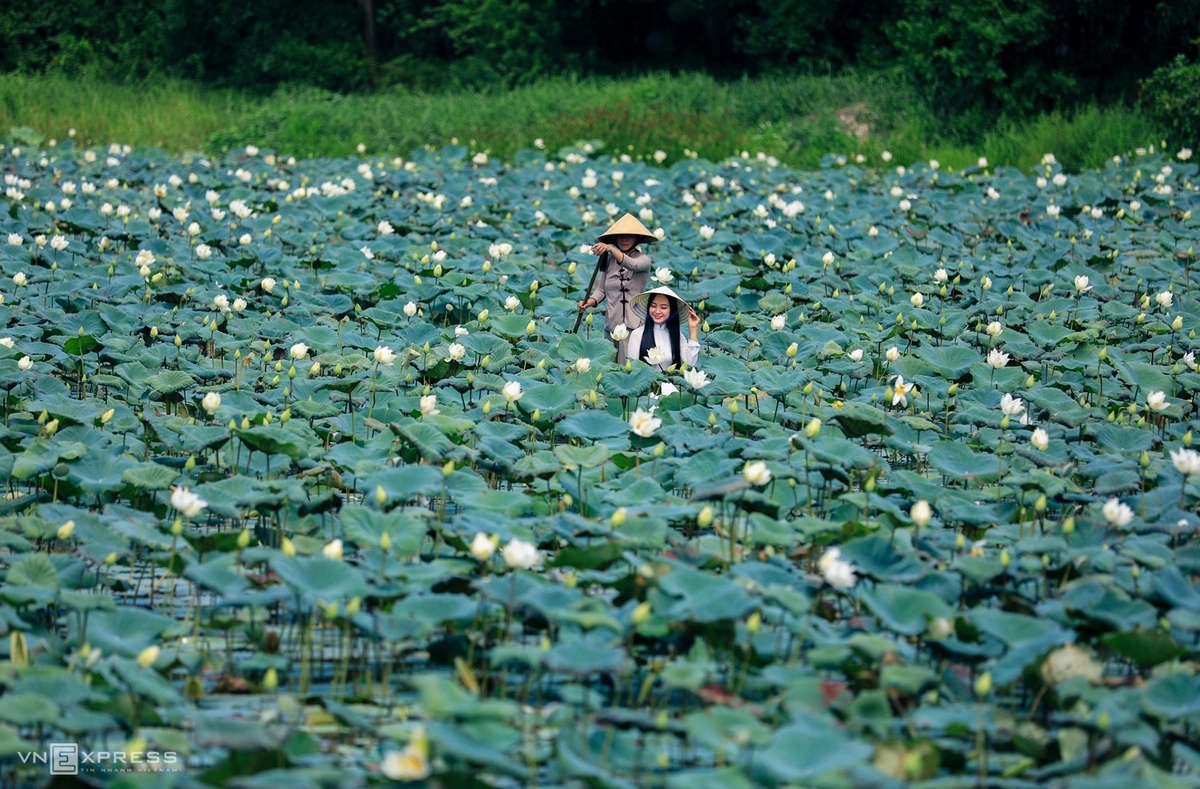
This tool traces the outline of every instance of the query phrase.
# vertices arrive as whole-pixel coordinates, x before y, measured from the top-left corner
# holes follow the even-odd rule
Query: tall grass
[[[424,145],[442,146],[453,139],[506,159],[541,138],[549,150],[587,140],[603,143],[605,151],[647,157],[662,149],[673,160],[691,153],[717,159],[746,150],[768,152],[793,165],[810,168],[831,152],[863,155],[875,163],[883,150],[891,150],[897,163],[936,158],[948,167],[962,167],[985,155],[993,165],[1031,166],[1050,150],[1070,169],[1101,166],[1112,155],[1157,142],[1159,135],[1146,117],[1128,109],[1089,107],[1070,114],[1055,113],[977,132],[972,143],[947,138],[926,103],[901,79],[889,73],[856,72],[837,76],[805,75],[723,82],[701,75],[655,75],[632,79],[550,79],[517,90],[422,94],[400,91],[350,97],[309,88],[284,89],[267,98],[167,81],[122,85],[48,77],[0,76],[0,135],[12,127],[31,127],[46,136],[62,138],[73,127],[82,145],[102,145],[111,142],[159,145],[176,152],[199,150],[213,152],[250,143],[297,156],[346,156],[362,143],[373,153],[403,156]]]
[[[247,114],[256,103],[250,96],[236,92],[211,89],[184,82],[160,80],[135,85],[97,82],[56,76],[2,75],[0,79],[0,135],[6,136],[9,129],[15,127],[31,128],[48,138],[65,139],[70,129],[75,129],[78,143],[84,145],[105,145],[111,142],[160,146],[176,152],[204,149],[212,135],[228,127]]]

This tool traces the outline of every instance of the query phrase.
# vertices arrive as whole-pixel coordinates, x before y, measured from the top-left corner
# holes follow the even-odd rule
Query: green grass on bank
[[[873,162],[886,149],[901,163],[936,158],[948,167],[965,167],[985,155],[993,165],[1032,166],[1049,150],[1070,170],[1101,166],[1111,155],[1158,143],[1161,136],[1146,117],[1130,109],[1089,107],[1070,114],[1050,114],[994,129],[980,129],[971,145],[944,138],[932,113],[916,93],[899,79],[882,73],[835,76],[800,76],[721,83],[703,75],[658,75],[626,80],[549,80],[513,91],[422,95],[396,91],[366,96],[343,96],[313,89],[282,90],[267,98],[170,81],[122,85],[50,77],[0,76],[0,135],[15,127],[29,127],[49,138],[64,138],[71,127],[83,145],[105,145],[111,142],[158,145],[172,151],[216,151],[249,143],[300,157],[350,155],[361,142],[370,152],[403,155],[427,143],[438,147],[454,138],[504,159],[541,138],[550,150],[583,140],[603,140],[608,151],[648,156],[661,148],[674,160],[689,150],[712,159],[743,151],[766,151],[795,166],[814,167],[827,153],[864,154]]]

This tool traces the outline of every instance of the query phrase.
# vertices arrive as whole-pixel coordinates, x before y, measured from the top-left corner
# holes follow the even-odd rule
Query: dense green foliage
[[[84,768],[87,786],[371,787],[407,777],[446,787],[832,787],[1169,789],[1194,785],[1200,766],[1200,451],[1200,304],[1190,286],[1200,240],[1200,172],[1189,149],[1143,150],[1072,175],[1047,151],[1033,169],[895,160],[882,168],[832,157],[814,171],[794,171],[766,155],[656,162],[579,147],[525,148],[504,161],[464,144],[382,155],[297,160],[249,145],[209,158],[122,145],[83,147],[71,142],[0,147],[0,481],[0,773],[12,786],[41,785],[47,768],[26,758],[54,744],[179,755],[172,774]],[[626,207],[655,231],[653,276],[688,298],[703,320],[695,370],[619,364],[597,324],[571,328],[594,261],[587,245]]]
[[[343,92],[398,85],[421,90],[526,85],[546,76],[631,75],[664,70],[703,71],[719,78],[775,74],[838,73],[850,67],[904,73],[943,120],[960,130],[980,131],[994,119],[1133,97],[1138,81],[1177,55],[1192,55],[1200,0],[1160,0],[1149,14],[1122,0],[1079,3],[1066,0],[841,0],[688,0],[660,5],[621,0],[560,1],[266,0],[252,4],[227,0],[200,3],[189,0],[65,0],[51,4],[8,4],[0,10],[0,72],[54,73],[124,79],[170,77],[263,91],[292,82]]]
[[[1181,55],[1171,63],[1156,70],[1144,84],[1141,97],[1142,103],[1153,115],[1157,123],[1177,140],[1200,140],[1200,63],[1188,63]]]

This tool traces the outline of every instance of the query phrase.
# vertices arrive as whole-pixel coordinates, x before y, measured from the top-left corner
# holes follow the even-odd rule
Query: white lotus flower
[[[705,240],[711,240],[716,230],[712,227],[707,225],[700,226],[699,232],[700,236]]]
[[[212,252],[211,248],[207,244],[201,243],[196,246],[195,251],[197,258],[201,260],[206,260],[211,257]]]
[[[652,413],[639,408],[635,410],[629,419],[630,429],[638,435],[644,438],[650,438],[662,424],[662,420],[654,417]]]
[[[1021,398],[1015,397],[1006,392],[1001,399],[1000,406],[1003,413],[1007,416],[1019,416],[1024,412],[1025,408]]]
[[[991,321],[986,328],[986,333],[994,339],[999,337],[1003,332],[1004,329],[1002,324],[998,321]]]
[[[1006,366],[1010,360],[1010,355],[999,350],[994,347],[989,353],[987,357],[986,363],[994,369],[1000,369]]]
[[[380,346],[373,350],[373,356],[375,363],[384,366],[390,366],[396,361],[396,355],[390,347],[386,346]]]
[[[248,306],[247,302],[244,298],[238,297],[232,302],[232,309],[234,313],[239,313],[245,310]]]
[[[386,220],[381,220],[377,226],[377,231],[379,235],[384,236],[390,235],[394,233],[394,228],[391,223]]]
[[[1049,438],[1045,430],[1041,428],[1036,428],[1031,435],[1030,441],[1033,446],[1040,451],[1044,451],[1048,448]]]
[[[924,296],[920,292],[916,292],[911,296],[910,301],[913,307],[918,308],[922,307],[924,302]]]
[[[896,346],[890,346],[885,353],[885,357],[888,362],[893,362],[899,359],[900,353]]]
[[[7,238],[9,245],[21,247],[24,242],[23,236],[19,233],[9,233]]]
[[[420,398],[420,409],[423,416],[433,415],[441,412],[437,407],[437,396],[433,393]]]
[[[464,358],[466,350],[462,344],[458,343],[453,343],[449,345],[447,355],[448,360],[458,362]]]
[[[1148,394],[1146,400],[1147,406],[1152,410],[1158,412],[1166,410],[1170,405],[1167,401],[1165,393],[1161,391],[1155,391]]]
[[[1164,291],[1156,294],[1155,299],[1159,306],[1165,309],[1172,307],[1173,297],[1173,293],[1170,291]]]
[[[11,337],[7,336],[0,339],[0,346],[11,349],[15,344],[14,340]]]
[[[231,311],[230,301],[227,295],[223,294],[219,294],[213,298],[212,304],[214,308],[223,313],[227,313]]]
[[[619,323],[611,332],[612,339],[619,342],[628,338],[630,331],[624,323]]]
[[[1102,509],[1103,515],[1109,524],[1121,528],[1125,527],[1134,519],[1134,513],[1130,507],[1116,498],[1111,498],[1105,504]]]
[[[503,550],[503,557],[507,566],[512,569],[531,569],[539,564],[541,560],[541,554],[533,544],[519,539],[512,539]]]
[[[514,311],[520,307],[521,305],[519,298],[511,295],[506,298],[505,306],[509,311]]]
[[[669,284],[674,278],[674,277],[670,269],[666,267],[661,267],[656,270],[653,279],[663,285]]]
[[[13,275],[12,280],[14,284],[18,287],[26,285],[28,280],[26,275],[22,270]]]
[[[209,504],[185,486],[172,487],[171,505],[185,517],[192,518],[198,516]]]
[[[914,385],[905,383],[902,376],[897,375],[893,383],[893,394],[892,405],[899,405],[907,407],[907,396],[914,387]]]
[[[217,411],[221,403],[221,397],[219,393],[215,392],[208,392],[203,398],[201,404],[203,409],[211,416]]]
[[[50,245],[53,250],[58,251],[63,251],[69,245],[69,241],[62,235],[54,235],[50,240]]]
[[[309,349],[307,345],[303,343],[297,343],[292,345],[289,351],[290,357],[297,360],[303,359],[307,356]]]
[[[277,283],[275,279],[271,277],[264,277],[260,283],[260,287],[264,292],[268,294],[272,293]]]
[[[575,370],[579,373],[586,373],[590,370],[591,364],[590,358],[584,357],[576,359],[575,366]]]
[[[1200,452],[1185,448],[1181,448],[1178,450],[1171,450],[1170,455],[1175,468],[1183,474],[1190,476],[1200,475]]]
[[[489,535],[482,532],[478,532],[473,539],[470,548],[470,552],[473,558],[482,563],[488,562],[494,554],[498,543],[498,537]]]
[[[343,542],[339,537],[326,544],[322,549],[322,553],[326,558],[334,560],[339,560],[343,558],[343,551],[344,547]]]
[[[21,358],[18,362],[18,368],[22,371],[28,371],[32,368],[33,364],[33,360],[27,355]]]
[[[520,382],[514,380],[506,383],[502,389],[502,394],[510,404],[520,399],[523,395],[522,388]]]
[[[1195,352],[1189,351],[1183,355],[1183,360],[1189,369],[1196,372],[1200,367],[1197,363],[1195,357]]]
[[[1061,213],[1061,207],[1055,204],[1049,204],[1046,208],[1046,212],[1047,216],[1053,218],[1057,218]]]
[[[659,366],[668,363],[671,359],[670,352],[655,346],[650,349],[646,355],[647,362],[653,366]]]
[[[932,509],[928,501],[922,499],[917,501],[912,507],[910,511],[910,516],[914,523],[919,528],[923,528],[928,525],[932,518]]]
[[[403,311],[406,316],[411,318],[415,315],[417,311],[417,307],[415,303],[410,301],[404,305]]]
[[[1078,275],[1074,277],[1074,287],[1078,292],[1082,293],[1090,291],[1092,287],[1089,283],[1089,277],[1085,275]]]
[[[683,374],[683,378],[688,385],[695,390],[702,389],[710,383],[710,380],[705,372],[693,368],[686,370]]]
[[[840,548],[832,547],[827,550],[818,561],[818,569],[826,583],[839,591],[851,588],[856,584],[855,570],[853,564],[840,558]]]
[[[786,324],[786,315],[780,314],[773,317],[770,322],[771,328],[776,331],[780,331],[784,329]]]
[[[742,471],[743,478],[752,485],[757,486],[762,486],[767,484],[771,479],[772,475],[765,462],[761,461],[753,461],[746,464]]]

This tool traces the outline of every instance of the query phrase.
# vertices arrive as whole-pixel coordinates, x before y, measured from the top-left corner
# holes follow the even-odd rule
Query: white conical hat
[[[668,286],[660,286],[639,294],[631,299],[630,306],[634,314],[645,320],[648,313],[648,304],[654,295],[665,295],[675,300],[679,305],[679,314],[685,319],[691,306]]]
[[[601,241],[611,241],[611,236],[622,235],[631,235],[639,238],[639,242],[653,243],[659,239],[650,231],[631,213],[627,213],[619,219],[603,234],[597,238]]]

